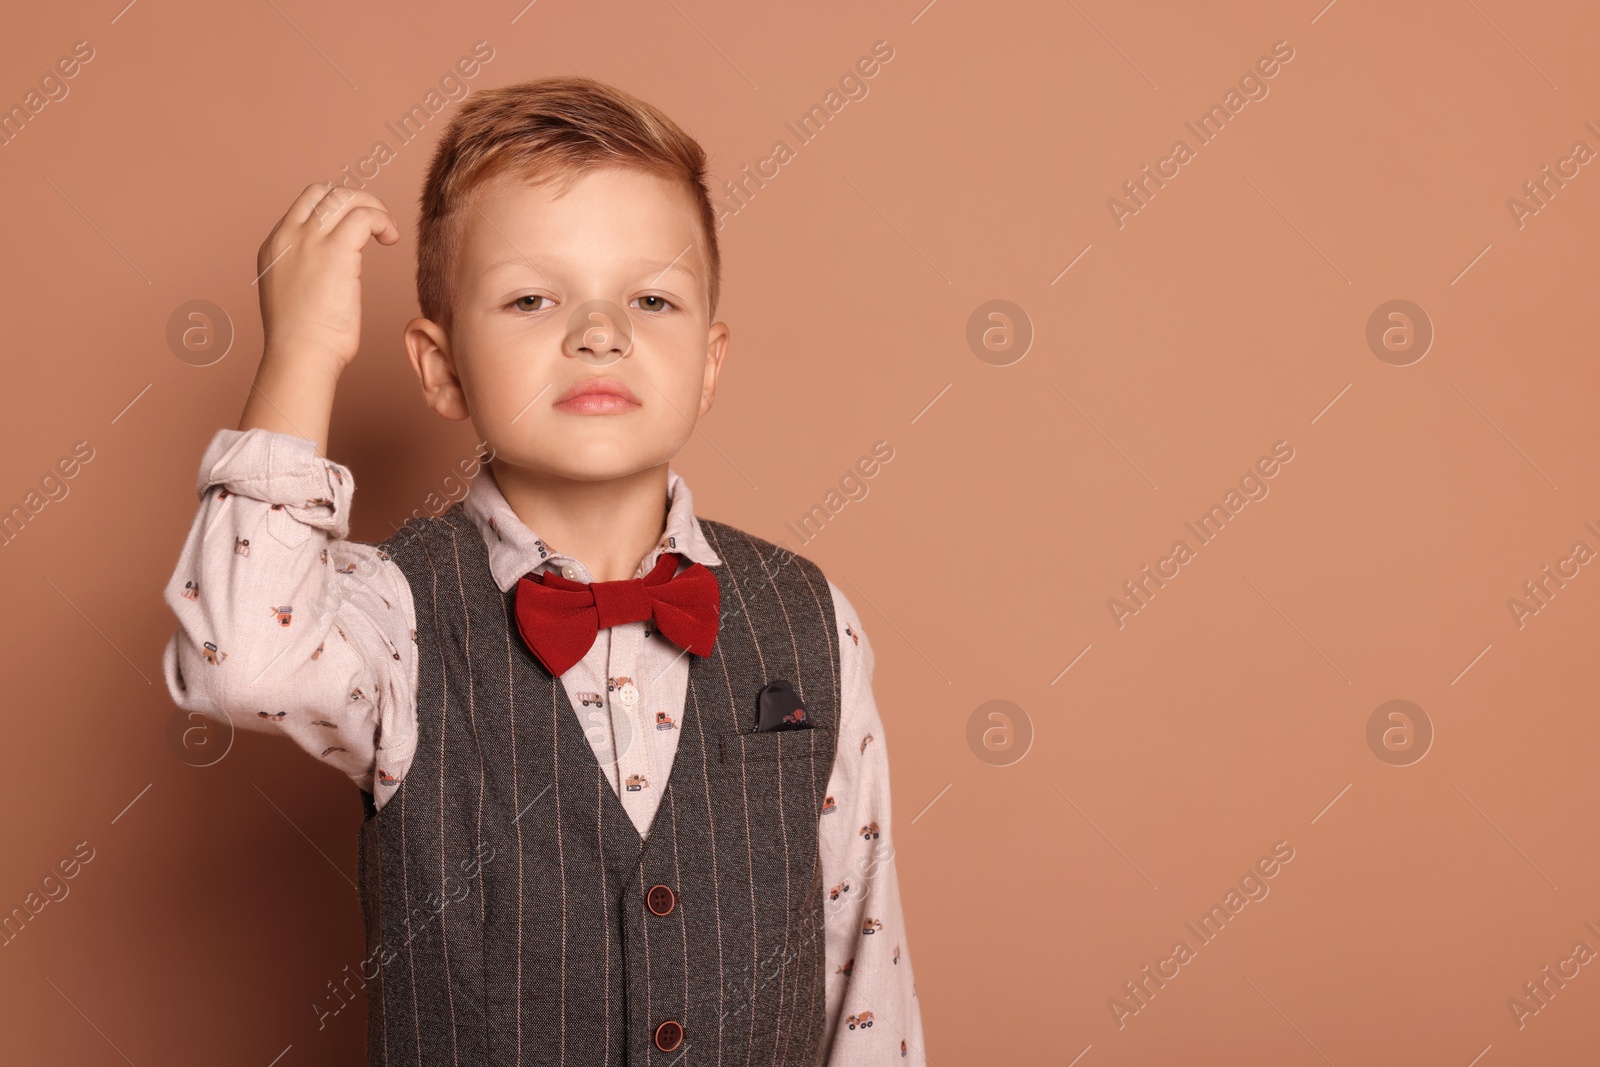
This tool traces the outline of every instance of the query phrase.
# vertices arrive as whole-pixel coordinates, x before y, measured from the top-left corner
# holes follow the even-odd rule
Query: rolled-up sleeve
[[[922,1026],[896,869],[886,736],[872,690],[873,650],[857,613],[842,592],[829,581],[840,636],[842,705],[836,755],[818,831],[825,886],[827,988],[824,1041],[818,1063],[834,1067],[895,1064],[922,1066],[925,1061]]]
[[[180,708],[238,729],[280,733],[351,779],[381,806],[405,774],[415,749],[416,657],[411,589],[395,564],[376,546],[346,540],[355,481],[349,469],[316,454],[312,440],[261,429],[216,432],[203,457],[196,484],[200,505],[163,598],[179,622],[164,651],[163,668],[170,696]]]

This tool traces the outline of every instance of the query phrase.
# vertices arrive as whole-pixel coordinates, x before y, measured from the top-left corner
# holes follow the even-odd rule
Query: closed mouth
[[[639,403],[638,399],[625,383],[615,377],[592,376],[580,379],[574,383],[554,402],[558,405],[581,396],[598,394],[613,395],[635,404]]]

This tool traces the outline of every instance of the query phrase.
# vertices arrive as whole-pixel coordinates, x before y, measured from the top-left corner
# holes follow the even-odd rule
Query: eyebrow
[[[643,257],[638,257],[634,260],[635,264],[646,270],[655,270],[658,275],[670,272],[677,272],[687,274],[692,278],[698,280],[698,275],[691,268],[684,266],[681,262],[685,254],[689,252],[694,245],[688,246],[668,263],[663,263]]]
[[[693,246],[689,246],[669,263],[641,256],[631,260],[632,264],[643,270],[656,272],[657,276],[670,272],[682,273],[697,281],[699,277],[695,271],[682,264],[683,255]],[[484,276],[505,266],[530,266],[540,274],[548,274],[531,256],[515,254],[489,264],[483,271]]]

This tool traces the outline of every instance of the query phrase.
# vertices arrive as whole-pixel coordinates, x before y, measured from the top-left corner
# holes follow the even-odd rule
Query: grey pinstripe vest
[[[412,766],[380,812],[365,792],[359,871],[368,950],[378,977],[369,982],[368,1059],[373,1066],[480,1065],[815,1064],[824,1018],[823,889],[816,827],[832,766],[840,705],[838,637],[826,579],[811,561],[724,523],[698,520],[720,558],[721,624],[711,657],[689,656],[689,682],[675,758],[648,840],[643,842],[601,770],[563,686],[527,651],[514,627],[514,595],[495,586],[480,532],[458,503],[436,519],[413,519],[383,545],[412,588],[417,617],[419,743]],[[812,729],[751,735],[759,688],[778,677],[791,680],[817,726]],[[657,1048],[656,1029],[668,1019],[683,1026],[682,1041],[671,1052]],[[646,905],[647,892],[656,885],[671,887],[676,902],[664,916]]]

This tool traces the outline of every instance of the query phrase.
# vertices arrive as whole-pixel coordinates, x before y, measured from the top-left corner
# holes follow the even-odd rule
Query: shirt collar
[[[486,545],[492,575],[501,592],[509,592],[523,576],[547,564],[549,569],[574,568],[573,580],[591,582],[591,574],[581,560],[551,548],[520,520],[503,495],[489,465],[484,464],[473,479],[463,503],[464,512],[476,523]],[[663,535],[642,561],[636,578],[652,570],[663,551],[674,551],[688,561],[715,567],[723,562],[706,539],[695,516],[692,495],[685,480],[669,466],[667,483],[668,507]]]

